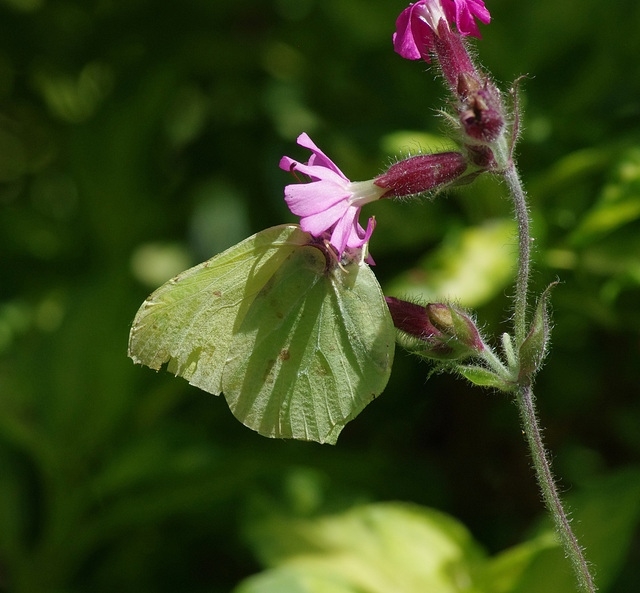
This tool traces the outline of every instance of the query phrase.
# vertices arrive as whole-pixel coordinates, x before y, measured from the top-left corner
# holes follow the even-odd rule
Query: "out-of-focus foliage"
[[[136,310],[148,293],[176,272],[209,257],[261,229],[294,220],[285,207],[281,188],[291,179],[277,167],[283,153],[296,158],[295,136],[306,130],[354,181],[376,176],[397,154],[447,146],[435,112],[447,99],[432,71],[394,55],[389,39],[404,2],[385,0],[304,0],[151,2],[147,0],[2,0],[0,8],[0,590],[34,593],[41,591],[228,591],[263,567],[248,526],[266,524],[249,502],[258,491],[280,492],[292,473],[314,471],[323,489],[302,486],[302,503],[319,515],[356,516],[363,503],[396,500],[432,508],[456,517],[491,558],[527,540],[530,526],[543,513],[512,403],[448,376],[431,376],[425,363],[399,353],[387,390],[344,430],[336,447],[270,440],[255,435],[234,420],[224,403],[167,374],[134,366],[126,356],[127,334]],[[614,477],[636,475],[640,462],[640,186],[639,4],[582,0],[521,2],[487,1],[494,19],[476,45],[479,58],[505,87],[520,74],[530,74],[520,92],[524,129],[517,153],[530,198],[535,242],[534,288],[538,295],[554,279],[552,350],[535,382],[546,440],[565,491],[577,494],[572,507],[602,575],[602,591],[626,593],[640,582],[640,542],[637,529],[637,480]],[[512,211],[501,186],[490,178],[427,201],[372,204],[378,223],[371,245],[378,277],[387,292],[405,278],[424,287],[425,299],[439,290],[475,306],[486,333],[507,331],[510,289],[502,261],[513,261],[513,246],[506,231],[502,252],[497,233]],[[569,568],[550,559],[542,572],[561,582]],[[470,282],[470,248],[475,262],[472,271],[487,270],[479,281]],[[533,576],[518,591],[536,591]],[[287,543],[273,530],[274,550]],[[289,516],[292,502],[275,494]]]
[[[446,592],[459,590],[461,584],[468,586],[473,580],[472,576],[484,559],[482,553],[465,528],[453,519],[431,509],[387,503],[357,506],[342,514],[308,521],[274,517],[263,525],[257,524],[256,547],[265,564],[277,567],[249,580],[237,590],[244,593],[267,591],[334,591],[355,592],[359,591],[411,593],[425,589]],[[274,538],[278,543],[274,550]]]
[[[461,524],[441,512],[397,503],[372,504],[356,506],[343,513],[319,517],[308,516],[309,508],[302,511],[297,503],[301,483],[308,482],[307,488],[318,490],[318,483],[299,473],[292,478],[282,494],[296,512],[283,515],[278,503],[259,495],[253,506],[261,509],[248,525],[248,538],[264,564],[272,568],[257,576],[250,577],[237,589],[237,593],[261,593],[269,591],[293,591],[303,593],[317,593],[332,591],[336,593],[385,592],[410,593],[421,591],[491,593],[564,593],[574,589],[573,575],[566,568],[564,554],[554,537],[550,524],[543,523],[532,538],[490,558]],[[599,584],[604,590],[608,588],[626,554],[631,535],[640,517],[640,472],[624,471],[591,484],[569,500],[580,509],[578,531],[598,569]]]

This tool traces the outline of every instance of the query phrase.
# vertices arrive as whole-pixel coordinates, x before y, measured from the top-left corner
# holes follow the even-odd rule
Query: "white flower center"
[[[351,195],[349,199],[350,204],[360,207],[365,204],[380,199],[383,195],[389,191],[389,188],[383,188],[376,185],[371,181],[363,181],[361,182],[350,182],[347,187]]]

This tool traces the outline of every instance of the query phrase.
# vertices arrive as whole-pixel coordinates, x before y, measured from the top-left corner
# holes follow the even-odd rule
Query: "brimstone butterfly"
[[[168,370],[188,380],[191,384],[215,395],[223,393],[235,418],[264,436],[310,440],[334,444],[345,424],[359,414],[386,386],[394,356],[395,329],[378,283],[370,267],[359,258],[344,257],[340,264],[330,254],[330,249],[295,225],[283,225],[264,230],[209,260],[182,273],[159,288],[143,303],[135,318],[129,338],[129,357],[156,370],[168,362]]]

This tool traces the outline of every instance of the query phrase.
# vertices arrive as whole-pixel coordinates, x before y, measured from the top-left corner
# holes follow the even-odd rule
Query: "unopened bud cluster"
[[[500,137],[505,128],[505,110],[500,92],[485,74],[477,69],[470,57],[463,36],[448,26],[445,20],[440,20],[437,31],[433,36],[433,52],[437,58],[441,69],[451,91],[457,99],[456,104],[457,119],[465,147],[469,152],[469,158],[477,166],[491,169],[497,167],[490,145]]]

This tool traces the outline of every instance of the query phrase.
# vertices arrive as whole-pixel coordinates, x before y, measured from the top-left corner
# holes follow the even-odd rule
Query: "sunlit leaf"
[[[553,533],[547,532],[539,536],[512,547],[491,558],[486,564],[479,580],[482,585],[479,590],[494,593],[513,593],[522,581],[523,576],[540,555],[551,549],[554,554],[559,551],[559,545]]]
[[[129,355],[136,362],[157,369],[168,362],[168,369],[201,389],[217,395],[223,392],[234,415],[244,424],[265,436],[335,443],[342,428],[384,389],[390,373],[394,350],[395,330],[377,280],[368,266],[360,261],[347,261],[342,268],[326,258],[325,253],[311,243],[311,237],[294,225],[285,225],[260,232],[223,253],[177,276],[151,295],[138,311],[130,334]]]
[[[408,300],[415,298],[425,301],[436,301],[454,297],[463,307],[476,307],[482,305],[504,289],[513,278],[516,260],[516,250],[514,246],[515,228],[511,221],[501,220],[476,227],[469,227],[461,231],[450,234],[441,248],[423,258],[415,268],[404,273],[391,282],[386,292],[399,295]]]
[[[274,585],[287,583],[288,588],[279,590],[312,593],[414,593],[418,591],[449,593],[473,590],[474,575],[484,562],[484,554],[464,526],[452,518],[436,510],[397,503],[383,503],[356,507],[344,513],[312,520],[271,517],[254,531],[253,538],[259,554],[274,568],[243,583],[235,593],[264,593],[277,590]]]
[[[422,131],[410,130],[401,130],[385,135],[380,142],[382,150],[389,155],[406,154],[433,153],[450,151],[459,149],[458,145],[450,139],[444,136],[440,136]]]

